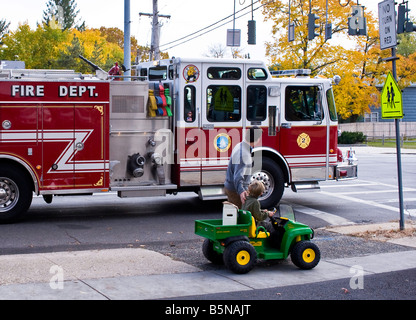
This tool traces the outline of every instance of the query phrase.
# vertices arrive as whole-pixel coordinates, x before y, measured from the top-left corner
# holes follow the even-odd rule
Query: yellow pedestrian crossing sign
[[[382,90],[381,98],[382,118],[384,119],[388,119],[403,118],[403,108],[402,93],[397,83],[391,73],[389,71],[386,81]]]

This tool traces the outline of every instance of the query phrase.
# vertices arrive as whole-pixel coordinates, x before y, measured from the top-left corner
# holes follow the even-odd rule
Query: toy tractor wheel
[[[305,270],[314,268],[318,264],[320,260],[320,251],[317,245],[309,241],[301,241],[296,243],[292,250],[291,255],[291,259],[294,264],[301,269],[305,269]]]
[[[202,247],[202,251],[205,258],[214,264],[215,264],[219,265],[224,263],[223,260],[223,255],[217,252],[213,249],[213,244],[209,239],[205,239]]]
[[[243,274],[249,272],[254,266],[256,262],[257,257],[257,253],[253,246],[249,243],[245,241],[236,241],[227,246],[224,252],[224,262],[226,267],[232,271],[239,274]]]

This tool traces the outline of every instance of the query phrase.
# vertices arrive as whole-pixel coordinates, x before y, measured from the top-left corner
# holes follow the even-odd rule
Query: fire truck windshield
[[[149,81],[167,80],[167,67],[165,66],[157,66],[159,67],[155,67],[149,68]]]
[[[337,121],[337,115],[335,102],[332,88],[326,91],[328,92],[326,93],[327,97],[328,106],[330,115],[330,119],[333,121]]]

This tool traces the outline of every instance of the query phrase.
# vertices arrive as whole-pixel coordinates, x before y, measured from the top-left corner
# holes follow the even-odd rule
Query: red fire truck
[[[311,78],[302,70],[294,77],[274,78],[263,62],[248,60],[192,59],[172,58],[135,65],[137,77],[122,81],[97,73],[97,76],[79,74],[69,70],[0,70],[0,222],[14,221],[29,209],[33,194],[42,195],[49,204],[55,195],[78,195],[114,191],[121,197],[148,196],[162,196],[182,191],[194,191],[203,199],[224,199],[223,186],[226,169],[233,147],[242,140],[245,127],[258,126],[262,131],[262,138],[253,150],[254,159],[253,178],[262,180],[267,188],[261,199],[263,207],[271,207],[280,201],[285,186],[297,191],[307,188],[318,188],[318,181],[356,178],[357,166],[351,163],[342,162],[337,145],[337,119],[331,83],[334,79]]]

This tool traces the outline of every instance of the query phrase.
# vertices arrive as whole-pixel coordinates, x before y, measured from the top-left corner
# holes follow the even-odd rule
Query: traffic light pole
[[[399,197],[400,217],[400,223],[399,221],[400,230],[404,230],[404,211],[403,190],[402,177],[401,156],[400,133],[400,120],[397,118],[395,118],[396,141],[397,159],[398,184]],[[396,47],[391,48],[392,58],[391,56],[392,64],[392,71],[394,80],[397,81],[397,77],[396,60],[397,60],[396,53]]]

